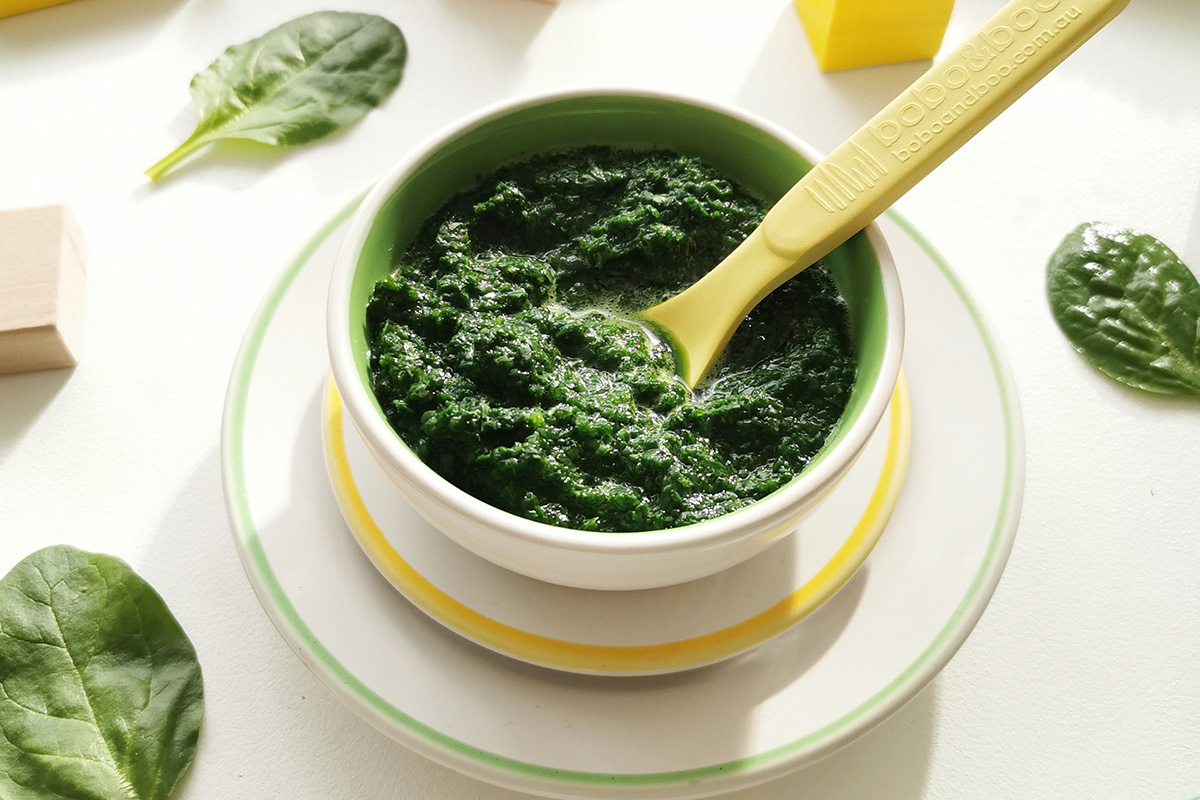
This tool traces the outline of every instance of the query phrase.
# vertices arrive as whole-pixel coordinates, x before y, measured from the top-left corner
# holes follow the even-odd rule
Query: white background
[[[154,187],[140,173],[188,134],[195,120],[186,84],[224,48],[325,4],[314,0],[81,0],[0,22],[0,208],[67,202],[79,218],[89,249],[85,354],[75,370],[0,377],[0,572],[42,545],[63,542],[124,557],[162,593],[196,644],[206,677],[206,720],[197,759],[180,798],[486,798],[518,797],[434,765],[389,741],[340,705],[287,648],[257,604],[234,552],[221,494],[218,431],[229,370],[247,322],[272,279],[316,229],[416,143],[461,115],[498,100],[542,89],[615,85],[670,89],[737,105],[787,127],[824,152],[832,148],[922,72],[927,62],[822,75],[787,0],[563,0],[558,7],[529,0],[358,0],[344,9],[383,13],[402,27],[411,47],[409,66],[398,92],[360,124],[311,147],[280,153],[259,146],[212,149]],[[1200,794],[1200,401],[1143,397],[1093,372],[1070,350],[1047,312],[1044,264],[1063,236],[1080,222],[1101,219],[1152,232],[1200,269],[1200,5],[1190,0],[1135,0],[1123,15],[913,191],[897,206],[932,240],[974,293],[1007,349],[1022,397],[1028,444],[1026,500],[1015,549],[992,604],[960,653],[926,691],[885,724],[823,762],[737,798],[1187,798]],[[962,39],[1002,4],[997,0],[958,0],[946,42]]]

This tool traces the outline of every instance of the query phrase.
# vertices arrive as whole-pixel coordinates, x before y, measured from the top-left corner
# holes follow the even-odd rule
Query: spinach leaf
[[[229,48],[215,61],[192,79],[190,90],[201,117],[193,134],[175,150],[145,172],[152,180],[159,180],[167,170],[196,150],[219,139],[247,139],[274,145],[298,145],[321,138],[356,120],[381,103],[399,84],[407,54],[406,42],[399,28],[381,17],[368,14],[326,11],[310,14],[284,24],[257,38]]]
[[[1200,394],[1200,285],[1193,274],[1166,245],[1152,236],[1100,223],[1087,223],[1069,234],[1050,260],[1047,276],[1048,297],[1053,315],[1070,342],[1089,363],[1116,380],[1150,392],[1169,394]]]
[[[120,559],[60,545],[39,550],[19,563],[0,582],[0,796],[8,800],[164,800],[170,797],[193,758],[203,712],[202,678],[194,649],[159,595]]]

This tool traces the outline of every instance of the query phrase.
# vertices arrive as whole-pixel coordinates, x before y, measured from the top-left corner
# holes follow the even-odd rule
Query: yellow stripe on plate
[[[439,622],[484,646],[525,661],[570,671],[612,674],[644,674],[680,670],[715,662],[752,648],[795,625],[830,598],[850,579],[879,539],[898,500],[908,461],[911,433],[909,401],[905,380],[901,373],[889,407],[889,436],[881,473],[864,512],[839,550],[812,578],[771,607],[734,625],[695,637],[668,642],[634,646],[586,644],[541,636],[495,620],[456,600],[417,572],[392,546],[371,515],[355,483],[346,453],[342,401],[331,378],[327,382],[324,403],[324,437],[327,465],[335,495],[350,528],[369,557],[406,598]]]

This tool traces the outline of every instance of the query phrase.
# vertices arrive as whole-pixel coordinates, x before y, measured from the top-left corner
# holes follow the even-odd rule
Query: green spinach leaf
[[[60,545],[39,550],[19,563],[0,582],[0,797],[10,800],[165,800],[170,797],[193,758],[203,712],[202,676],[192,645],[160,596],[119,559]]]
[[[193,134],[175,150],[145,172],[154,181],[162,177],[170,168],[196,150],[219,139],[247,139],[274,145],[296,145],[313,141],[355,121],[380,104],[399,85],[407,55],[407,45],[400,29],[386,19],[368,14],[326,11],[310,14],[284,24],[255,39],[229,48],[215,61],[192,79],[190,90],[201,117]]]
[[[1086,223],[1069,234],[1050,260],[1047,276],[1048,299],[1056,321],[1076,350],[1093,366],[1120,382],[1151,392],[1169,394],[1200,394],[1200,285],[1192,273],[1167,246],[1153,236],[1099,223]]]

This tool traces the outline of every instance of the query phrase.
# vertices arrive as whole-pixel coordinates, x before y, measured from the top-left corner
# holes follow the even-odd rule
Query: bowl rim
[[[742,109],[680,93],[637,88],[589,88],[528,94],[495,103],[450,122],[413,148],[375,183],[355,212],[336,256],[330,283],[326,315],[328,349],[333,379],[356,430],[388,473],[395,472],[411,483],[411,489],[443,504],[475,524],[523,542],[568,552],[601,554],[666,553],[685,548],[715,548],[776,527],[791,519],[797,506],[819,498],[852,466],[887,409],[899,371],[904,337],[904,312],[898,272],[882,232],[873,220],[864,230],[878,262],[887,318],[879,377],[860,413],[836,447],[813,468],[767,496],[725,515],[675,528],[629,532],[584,531],[531,520],[503,510],[464,491],[437,473],[412,452],[378,411],[358,376],[349,333],[350,291],[359,255],[377,216],[403,180],[457,136],[515,112],[543,104],[600,97],[631,98],[682,104],[723,115],[773,136],[815,165],[822,157],[811,146],[780,126]]]

